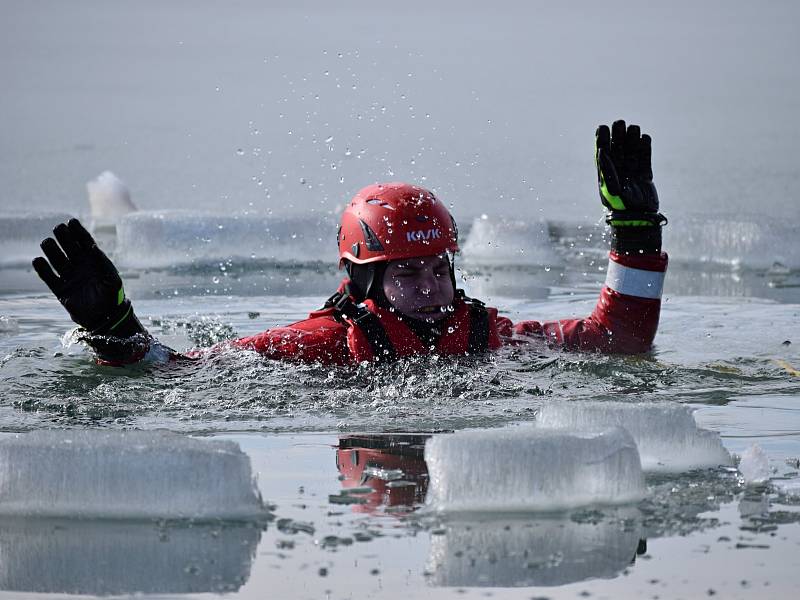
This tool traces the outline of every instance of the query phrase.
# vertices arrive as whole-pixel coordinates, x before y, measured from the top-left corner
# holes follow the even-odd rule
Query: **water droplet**
[[[244,155],[245,152],[244,151],[242,148],[238,148],[236,151],[237,155],[241,156]]]
[[[333,136],[330,136],[325,139],[325,143],[330,143],[332,142],[334,138]]]

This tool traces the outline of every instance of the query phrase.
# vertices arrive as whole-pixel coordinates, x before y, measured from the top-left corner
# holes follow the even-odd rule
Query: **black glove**
[[[46,238],[40,245],[47,259],[40,257],[35,258],[32,264],[37,273],[65,308],[73,321],[87,331],[84,338],[105,360],[124,360],[133,352],[138,352],[147,337],[147,332],[135,315],[130,302],[125,296],[122,281],[116,268],[111,261],[98,247],[94,239],[77,219],[71,219],[67,224],[61,223],[53,229],[55,238]],[[123,340],[135,336],[142,340],[137,343]]]
[[[611,131],[606,125],[600,125],[596,132],[596,163],[601,201],[610,211],[606,220],[612,227],[612,249],[622,252],[661,252],[661,226],[666,224],[666,218],[658,212],[659,202],[653,179],[651,160],[651,139],[649,135],[641,135],[639,125],[627,126],[622,119],[613,123]]]

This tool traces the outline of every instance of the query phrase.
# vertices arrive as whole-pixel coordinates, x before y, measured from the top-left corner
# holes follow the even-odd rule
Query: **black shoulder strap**
[[[458,290],[462,293],[462,300],[469,306],[470,322],[470,327],[468,343],[468,354],[481,354],[486,353],[489,349],[489,315],[483,302],[464,296],[462,290]]]
[[[370,345],[375,360],[381,362],[392,362],[398,359],[397,353],[378,317],[363,306],[356,305],[347,293],[336,292],[325,303],[325,308],[333,308],[335,317],[346,324],[359,327]]]

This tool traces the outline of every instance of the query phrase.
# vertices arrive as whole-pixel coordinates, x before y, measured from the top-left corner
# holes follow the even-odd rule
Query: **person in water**
[[[300,322],[224,343],[228,347],[252,350],[270,358],[338,365],[356,364],[365,361],[391,361],[401,357],[434,353],[442,355],[482,354],[505,345],[537,340],[565,350],[628,354],[648,352],[656,333],[667,257],[661,250],[661,229],[667,220],[661,214],[651,166],[651,137],[642,135],[638,126],[619,121],[597,128],[595,157],[601,201],[608,211],[606,220],[611,229],[611,246],[606,280],[594,311],[586,318],[544,322],[524,321],[515,324],[456,287],[454,256],[459,250],[457,225],[445,205],[428,189],[404,183],[379,183],[360,190],[343,212],[338,233],[339,265],[348,275],[322,308]],[[138,320],[125,293],[118,271],[77,219],[55,226],[54,237],[40,243],[45,256],[33,260],[34,269],[83,331],[82,336],[103,364],[123,365],[149,357],[198,358],[203,350],[180,355],[159,345]]]

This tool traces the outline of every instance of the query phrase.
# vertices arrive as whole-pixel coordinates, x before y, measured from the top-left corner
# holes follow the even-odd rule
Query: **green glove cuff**
[[[662,213],[648,212],[622,211],[613,211],[606,215],[606,223],[613,227],[658,227],[666,225],[669,221]]]

